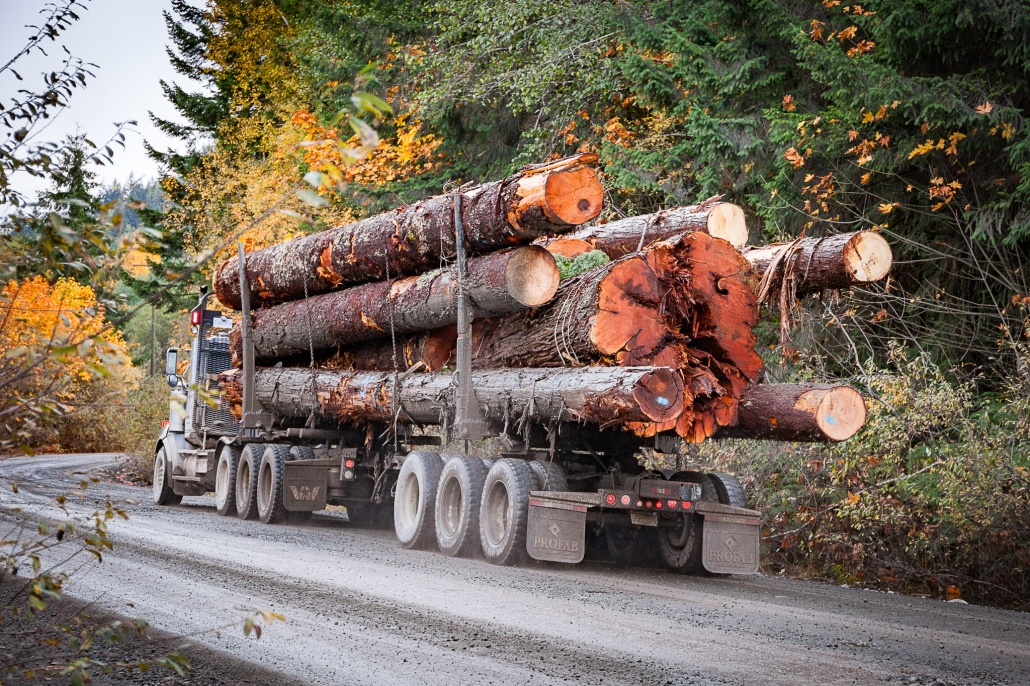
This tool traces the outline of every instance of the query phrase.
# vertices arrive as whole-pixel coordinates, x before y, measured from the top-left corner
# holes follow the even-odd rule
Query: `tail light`
[[[345,461],[345,468],[349,469],[353,469],[355,465],[355,461],[353,459],[349,459]]]
[[[616,504],[616,495],[610,493],[606,495],[605,500],[606,504],[610,506]]]

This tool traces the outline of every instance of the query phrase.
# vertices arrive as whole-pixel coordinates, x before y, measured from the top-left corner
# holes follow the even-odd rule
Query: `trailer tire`
[[[231,516],[236,514],[236,481],[240,452],[235,446],[225,445],[220,452],[216,469],[215,488],[216,510],[220,516]]]
[[[458,455],[451,457],[444,466],[440,477],[434,513],[437,545],[441,553],[450,556],[472,557],[480,550],[479,515],[483,489],[488,471],[482,461],[473,457]]]
[[[711,481],[716,491],[719,503],[738,507],[747,508],[749,507],[746,493],[737,478],[729,474],[723,473],[711,473],[707,475]]]
[[[283,522],[287,517],[287,511],[284,505],[283,488],[284,466],[289,457],[289,450],[286,446],[270,444],[266,446],[261,460],[257,477],[257,505],[259,520],[266,524],[273,524]]]
[[[699,573],[703,571],[702,557],[703,531],[703,516],[691,513],[679,513],[675,527],[660,529],[659,544],[662,558],[668,568],[679,573]],[[673,475],[672,481],[688,481],[701,484],[702,488],[701,500],[718,502],[717,491],[711,479],[706,475],[699,472],[681,472]]]
[[[534,475],[536,490],[545,491],[564,492],[569,490],[568,481],[563,469],[559,465],[552,462],[533,461],[528,463],[530,468]]]
[[[506,458],[495,462],[486,476],[480,510],[480,536],[484,555],[488,562],[499,565],[516,565],[526,557],[526,542],[529,501],[529,493],[534,484],[533,474],[526,460]]]
[[[235,495],[237,516],[243,520],[257,519],[257,476],[265,448],[263,444],[252,443],[245,446],[241,454],[237,470]]]
[[[288,461],[301,460],[314,459],[315,456],[313,450],[308,446],[293,446],[289,449],[289,453],[287,459]]]
[[[436,542],[434,521],[435,501],[442,464],[441,459],[437,453],[426,451],[416,451],[409,454],[401,467],[398,479],[394,504],[394,528],[397,537],[403,547],[411,549],[430,549]]]
[[[165,448],[161,447],[155,454],[152,497],[155,504],[161,506],[181,504],[182,496],[174,493],[171,486],[171,471]]]

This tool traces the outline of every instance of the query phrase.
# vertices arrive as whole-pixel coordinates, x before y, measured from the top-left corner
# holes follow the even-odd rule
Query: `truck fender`
[[[192,447],[187,442],[184,434],[180,432],[166,431],[162,429],[162,436],[159,440],[155,448],[155,453],[162,447],[165,449],[166,457],[171,467],[171,473],[181,475],[185,474],[182,453],[188,450]]]

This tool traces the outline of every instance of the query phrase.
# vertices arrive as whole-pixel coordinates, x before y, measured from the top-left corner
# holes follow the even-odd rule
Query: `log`
[[[279,359],[368,340],[424,331],[455,324],[457,320],[457,269],[447,268],[397,280],[369,283],[257,310],[253,326],[255,354],[259,363],[275,362]],[[555,295],[559,284],[558,268],[551,254],[538,246],[524,246],[475,258],[468,261],[469,300],[475,317],[493,317],[543,305]],[[240,357],[242,344],[238,323],[230,337],[234,357]]]
[[[764,279],[763,290],[767,292],[778,292],[786,271],[788,279],[794,280],[794,293],[798,295],[822,290],[843,288],[875,282],[885,277],[892,266],[892,252],[889,244],[880,234],[868,231],[862,231],[815,238],[802,238],[795,241],[745,249],[743,254],[758,275]],[[774,272],[765,279],[770,267]]]
[[[680,207],[583,228],[560,237],[540,239],[535,244],[542,245],[555,254],[574,259],[585,252],[600,250],[613,259],[635,252],[641,244],[641,235],[645,236],[643,246],[691,231],[703,231],[714,237],[723,239],[739,249],[747,243],[748,233],[743,210],[735,204],[718,202],[717,197],[694,206]]]
[[[806,383],[802,384],[758,384],[748,389],[738,408],[738,420],[735,426],[721,427],[716,435],[720,438],[727,437],[816,442],[843,441],[857,433],[865,423],[866,409],[862,394],[848,386]]]
[[[270,305],[303,297],[306,283],[308,295],[327,292],[343,286],[418,274],[437,267],[455,256],[453,195],[461,193],[468,254],[480,254],[530,241],[541,236],[564,232],[597,216],[602,208],[603,191],[595,171],[589,165],[596,161],[596,155],[585,154],[529,169],[506,179],[447,193],[341,227],[295,239],[250,253],[246,261],[252,306]],[[240,308],[239,275],[233,259],[218,266],[213,279],[214,292],[225,307]]]
[[[672,370],[658,367],[626,368],[593,367],[582,369],[532,369],[472,371],[475,392],[485,417],[499,429],[517,436],[525,427],[525,422],[546,425],[553,421],[578,421],[607,427],[624,426],[630,422],[674,422],[682,410],[683,388],[680,376]],[[392,422],[394,414],[394,377],[393,373],[313,370],[285,368],[259,369],[255,375],[255,395],[262,408],[280,418],[307,419],[315,407],[322,417],[342,423]],[[420,424],[452,424],[455,403],[454,396],[457,385],[452,373],[413,374],[399,384],[396,400],[402,411],[398,421]],[[235,415],[240,411],[242,384],[240,371],[233,369],[221,374],[220,385]]]
[[[757,309],[752,273],[738,251],[727,242],[696,231],[650,245],[644,252],[629,255],[564,281],[552,303],[533,311],[525,311],[496,319],[478,320],[473,325],[473,366],[478,369],[599,365],[637,366],[652,365],[677,369],[684,380],[684,411],[678,420],[634,429],[646,435],[672,429],[694,443],[713,435],[717,427],[735,422],[737,399],[762,371],[761,358],[754,352]],[[443,330],[398,340],[399,369],[421,361],[434,370],[451,363],[452,331]],[[342,350],[328,364],[347,368],[393,370],[393,347],[387,342],[375,342]]]

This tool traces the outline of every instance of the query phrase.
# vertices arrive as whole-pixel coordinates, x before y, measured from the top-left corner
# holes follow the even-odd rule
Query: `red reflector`
[[[650,501],[647,501],[646,503],[646,507],[650,508],[654,504]]]
[[[687,501],[684,501],[682,505],[683,509],[690,509],[691,507],[691,502]]]
[[[170,425],[169,424],[169,420],[166,419],[161,422],[161,425],[162,427]]]
[[[655,506],[657,509],[661,509],[663,507],[663,503],[661,501],[657,501],[655,504]]]
[[[677,506],[677,501],[671,500],[669,501],[668,502],[668,507],[671,509],[675,509]]]
[[[631,500],[629,496],[627,495],[623,495],[620,501],[623,506],[629,506]]]
[[[605,500],[606,504],[610,505],[614,505],[616,501],[616,496],[610,493],[606,495]]]
[[[199,325],[201,321],[202,317],[202,311],[198,310],[194,310],[196,311],[191,312],[191,325]]]
[[[355,460],[349,459],[345,461],[345,466],[348,470],[349,469],[353,468],[355,464]]]

